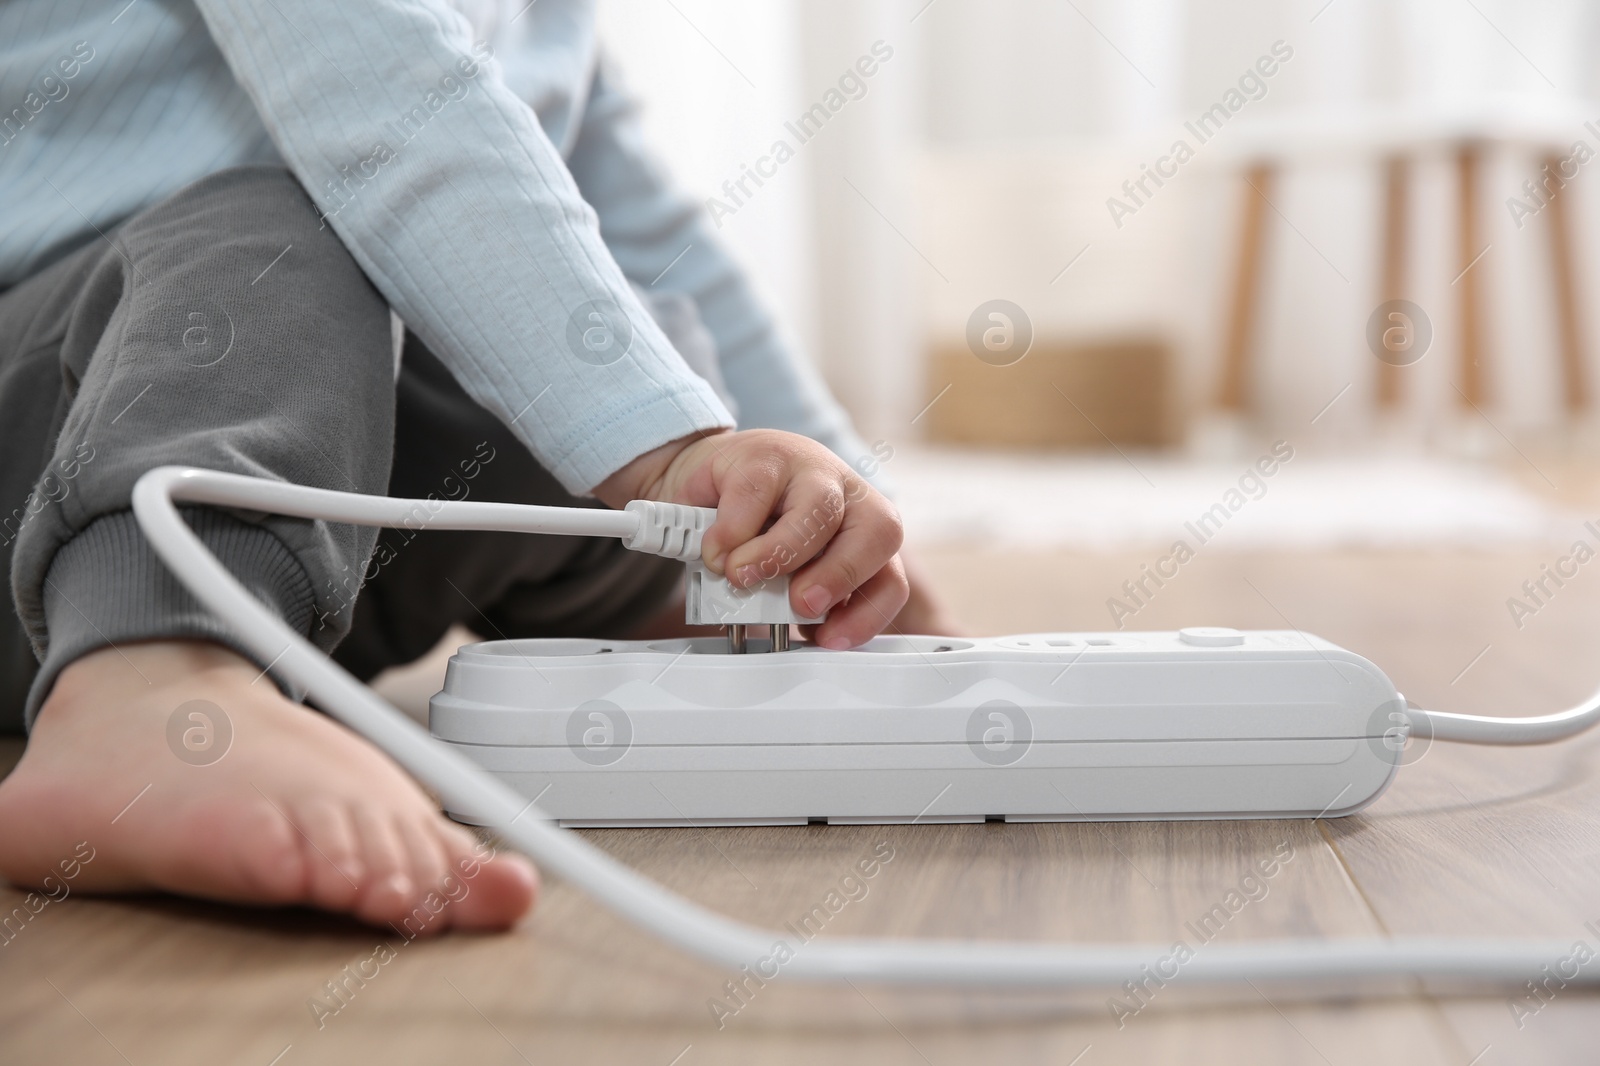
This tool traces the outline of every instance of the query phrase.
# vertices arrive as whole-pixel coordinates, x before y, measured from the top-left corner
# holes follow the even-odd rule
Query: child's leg
[[[531,870],[517,858],[474,864],[470,836],[441,818],[420,790],[390,760],[342,727],[284,697],[258,666],[222,646],[228,638],[158,564],[128,512],[131,483],[148,467],[173,462],[278,476],[299,483],[370,492],[385,490],[392,450],[394,389],[387,308],[286,171],[245,167],[210,177],[131,220],[112,235],[0,296],[0,431],[11,471],[22,456],[37,476],[34,500],[24,504],[14,483],[0,485],[23,508],[10,526],[0,517],[19,614],[44,657],[29,707],[37,711],[24,760],[0,786],[0,875],[34,885],[89,848],[95,859],[78,867],[74,889],[156,888],[250,902],[312,904],[382,922],[405,920],[452,869],[454,902],[422,926],[501,925],[525,911],[533,890]],[[365,568],[374,532],[281,518],[255,520],[200,508],[189,514],[201,535],[253,591],[326,648],[347,630],[351,604],[338,579]]]

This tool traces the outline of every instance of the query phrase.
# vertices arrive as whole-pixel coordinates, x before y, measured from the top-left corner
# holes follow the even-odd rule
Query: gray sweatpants
[[[287,170],[248,166],[220,172],[183,190],[0,295],[0,557],[9,569],[15,613],[0,611],[0,732],[23,729],[65,664],[98,647],[163,637],[197,637],[236,646],[225,626],[202,609],[154,556],[128,509],[133,482],[154,465],[188,464],[340,490],[414,497],[598,506],[569,496],[498,421],[465,395],[441,363],[409,334],[396,378],[388,308]],[[458,621],[484,636],[621,635],[668,600],[682,565],[626,550],[613,540],[490,533],[369,529],[195,507],[185,514],[202,539],[255,594],[363,679],[422,654]]]

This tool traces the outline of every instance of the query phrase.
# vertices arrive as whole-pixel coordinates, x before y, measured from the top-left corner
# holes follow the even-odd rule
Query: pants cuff
[[[174,638],[203,639],[220,643],[254,660],[230,630],[187,591],[154,552],[129,510],[97,519],[59,549],[50,564],[43,591],[47,639],[40,670],[29,692],[24,718],[29,729],[60,671],[76,659],[98,648],[130,642]],[[314,588],[304,568],[287,547],[267,529],[207,508],[184,508],[183,516],[204,544],[249,591],[272,608],[298,633],[307,633],[314,614]],[[276,676],[274,680],[293,699],[305,695]]]

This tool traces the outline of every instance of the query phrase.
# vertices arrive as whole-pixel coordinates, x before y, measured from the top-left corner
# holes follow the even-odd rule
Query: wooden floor
[[[817,988],[774,981],[737,1003],[723,989],[730,975],[685,959],[622,926],[574,891],[556,883],[535,915],[512,935],[411,943],[308,913],[259,914],[169,900],[67,900],[46,909],[0,952],[0,1062],[97,1064],[608,1063],[690,1066],[711,1063],[1120,1063],[1497,1064],[1597,1062],[1600,998],[1568,987],[1546,1005],[1500,992],[1461,996],[1404,985],[1360,989],[1323,1003],[1278,986],[1206,995],[1175,981],[1117,1026],[1104,995],[910,993],[876,986]],[[1600,948],[1600,736],[1541,749],[1497,750],[1435,744],[1367,814],[1339,821],[843,827],[589,832],[588,839],[683,893],[742,918],[778,926],[811,909],[863,855],[886,843],[894,856],[824,933],[1173,941],[1231,891],[1256,861],[1288,843],[1294,856],[1217,938],[1229,943],[1282,935],[1535,934]],[[1567,706],[1600,684],[1600,571],[1582,573],[1519,632],[1504,603],[1553,553],[1534,551],[1201,555],[1134,620],[1139,629],[1204,623],[1311,630],[1376,660],[1422,705],[1478,713],[1536,713]],[[1106,597],[1147,558],[943,552],[926,556],[976,630],[1104,629]],[[319,1027],[309,1003],[347,967],[372,959],[383,942],[394,956]],[[0,910],[22,898],[0,888]],[[714,1021],[710,1000],[734,1012]]]

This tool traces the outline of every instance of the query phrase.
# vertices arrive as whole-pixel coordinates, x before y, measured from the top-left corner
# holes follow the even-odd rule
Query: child
[[[24,759],[0,787],[0,875],[37,886],[84,842],[94,851],[73,882],[79,890],[163,890],[252,904],[309,904],[381,924],[403,919],[452,873],[472,883],[430,928],[505,928],[532,905],[537,876],[518,855],[478,862],[471,843],[383,753],[299,703],[267,664],[250,660],[157,561],[128,511],[132,482],[157,464],[190,464],[363,493],[619,507],[637,497],[718,507],[705,558],[740,584],[780,562],[797,609],[830,615],[811,637],[829,649],[856,646],[890,625],[910,598],[895,509],[850,466],[867,454],[837,405],[785,347],[695,206],[670,191],[641,144],[635,114],[597,51],[592,6],[581,0],[509,4],[436,0],[210,0],[162,4],[12,0],[0,15],[0,243],[0,530],[18,616],[0,616],[0,709],[32,729]],[[673,598],[682,565],[628,552],[614,541],[420,530],[377,531],[194,507],[186,515],[206,544],[261,598],[362,678],[421,655],[457,622],[490,637],[635,634]],[[947,629],[935,604],[919,591],[898,627]],[[221,757],[198,757],[184,739],[191,724],[227,735]]]

